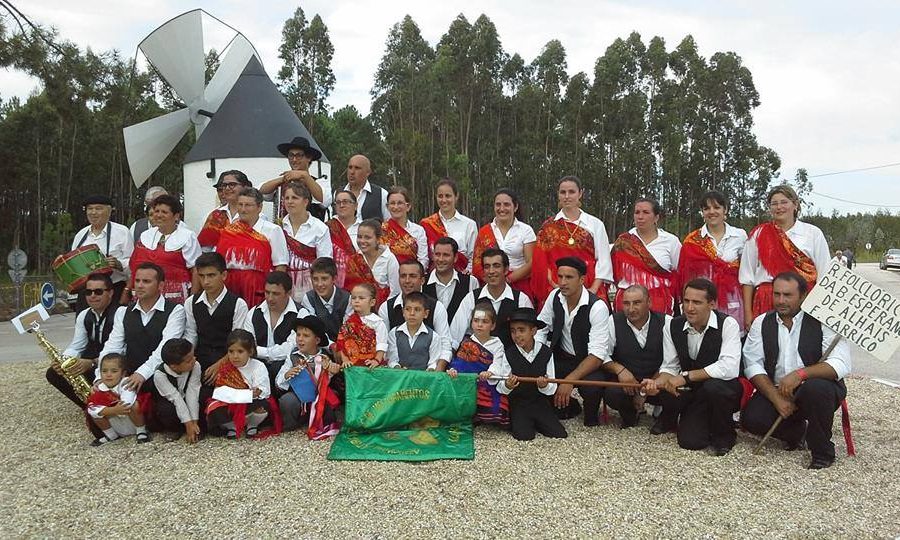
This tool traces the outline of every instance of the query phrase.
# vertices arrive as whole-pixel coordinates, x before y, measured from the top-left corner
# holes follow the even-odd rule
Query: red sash
[[[475,418],[483,422],[505,425],[509,423],[509,410],[508,397],[499,393],[494,386],[485,381],[478,381],[476,393],[476,411]],[[488,370],[494,359],[493,354],[483,346],[472,339],[467,337],[460,345],[449,366],[461,373],[478,373]]]
[[[484,273],[481,259],[483,254],[487,249],[498,248],[499,245],[494,235],[490,222],[480,228],[477,235],[473,252],[472,271],[472,275],[478,279],[482,283],[484,283]]]
[[[614,276],[617,283],[622,279],[632,284],[640,284],[648,289],[651,299],[651,310],[672,315],[674,296],[674,277],[673,273],[662,268],[645,246],[639,237],[626,231],[618,237],[612,247],[611,256]],[[615,307],[616,311],[622,311],[621,298],[625,290],[619,289],[616,296]]]
[[[312,405],[307,432],[307,435],[310,440],[323,440],[338,433],[340,426],[336,420],[327,424],[324,419],[326,410],[334,411],[340,404],[340,399],[329,384],[331,376],[327,370],[323,369],[318,365],[317,369],[319,372],[316,382],[316,388],[317,392],[315,401]]]
[[[384,222],[382,226],[383,233],[381,239],[381,244],[389,247],[396,257],[399,264],[417,260],[417,250],[418,246],[415,238],[402,227],[392,218]]]
[[[226,226],[221,232],[216,251],[225,258],[228,271],[226,282],[227,288],[245,300],[248,306],[256,306],[262,301],[266,276],[273,268],[271,254],[271,247],[268,238],[254,229],[244,221],[238,220]]]
[[[740,262],[739,258],[727,263],[718,256],[717,250],[711,238],[702,236],[701,229],[689,233],[684,239],[680,255],[677,275],[680,281],[679,288],[692,279],[699,277],[705,277],[714,283],[718,291],[718,309],[735,318],[739,324],[740,328],[744,328],[744,315],[743,310],[742,287],[738,280],[738,274]]]
[[[86,405],[86,409],[90,409],[92,407],[109,407],[120,401],[120,396],[112,391],[104,391],[94,388],[89,395],[88,400]]]
[[[230,222],[227,212],[219,209],[215,209],[209,214],[205,222],[198,235],[198,240],[201,247],[214,248],[218,242],[221,232]]]
[[[448,237],[449,235],[439,213],[435,213],[427,217],[420,221],[420,225],[425,229],[428,246],[429,260],[433,259],[433,247],[436,241],[444,237]],[[466,272],[468,265],[468,258],[461,251],[457,251],[454,267],[458,272]],[[433,270],[433,262],[428,270]]]
[[[151,250],[138,241],[129,262],[129,266],[131,270],[130,287],[133,288],[135,271],[142,262],[151,262],[160,266],[164,270],[165,279],[160,285],[160,293],[167,299],[182,305],[190,293],[192,278],[191,271],[186,267],[186,263],[181,250],[166,251],[163,243],[158,243],[155,250]]]
[[[285,235],[289,256],[288,270],[293,282],[292,295],[296,301],[312,288],[310,269],[312,264],[317,257],[317,252],[315,247],[307,246],[294,238],[286,230],[282,229]]]
[[[332,218],[326,223],[330,231],[333,249],[333,258],[337,268],[337,274],[335,282],[338,287],[345,288],[346,270],[347,262],[350,256],[356,251],[347,230],[338,218]]]
[[[560,258],[567,257],[575,257],[584,261],[587,267],[584,283],[586,287],[590,287],[595,279],[596,257],[594,247],[594,238],[588,230],[564,220],[551,217],[543,223],[537,235],[537,241],[533,252],[531,276],[531,283],[532,289],[539,303],[543,302],[552,290],[557,280],[555,261]],[[574,243],[569,243],[570,238]]]
[[[344,289],[351,291],[355,285],[362,283],[370,283],[376,288],[376,309],[389,297],[390,291],[390,286],[378,283],[363,255],[357,252],[352,255],[347,261],[345,283]]]
[[[758,231],[756,238],[759,262],[767,272],[774,277],[783,272],[794,271],[801,275],[808,283],[810,290],[814,287],[817,281],[817,270],[813,261],[808,255],[794,245],[785,232],[772,221],[758,225],[751,233],[751,237]]]
[[[375,330],[366,325],[358,314],[354,312],[350,316],[340,328],[336,341],[336,351],[342,352],[355,366],[365,366],[365,361],[375,359],[377,342]]]
[[[210,399],[206,407],[207,416],[219,408],[227,407],[238,437],[243,434],[246,423],[247,403],[227,403],[214,399]],[[226,361],[222,363],[215,380],[215,387],[225,386],[237,389],[250,389],[249,385],[240,372],[232,363]],[[271,396],[267,398],[272,419],[272,426],[264,430],[260,430],[254,438],[264,438],[281,432],[283,425],[279,407],[277,401]]]

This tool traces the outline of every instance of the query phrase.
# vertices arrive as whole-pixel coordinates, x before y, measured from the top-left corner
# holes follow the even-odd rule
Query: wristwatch
[[[689,371],[683,371],[682,370],[681,375],[684,379],[686,384],[690,384]]]

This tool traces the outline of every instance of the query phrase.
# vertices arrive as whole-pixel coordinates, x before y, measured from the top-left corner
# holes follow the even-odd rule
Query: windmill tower
[[[315,148],[319,147],[265,72],[254,48],[241,33],[198,8],[175,17],[155,30],[140,43],[138,48],[185,104],[185,108],[124,128],[125,147],[130,170],[136,186],[142,185],[193,126],[196,141],[187,155],[183,166],[185,222],[192,230],[199,231],[208,213],[219,205],[216,191],[211,187],[223,170],[239,169],[257,186],[289,169],[286,158],[278,152],[277,145],[298,136],[306,137]],[[231,39],[224,51],[220,65],[209,82],[205,85],[204,15],[218,33],[231,32]],[[330,176],[330,164],[324,154],[319,161],[311,164],[310,171],[316,177]],[[271,204],[267,203],[267,213],[272,213]]]

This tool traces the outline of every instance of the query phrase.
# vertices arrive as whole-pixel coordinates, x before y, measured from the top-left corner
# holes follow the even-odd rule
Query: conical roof
[[[283,157],[276,145],[290,141],[296,136],[306,137],[314,148],[321,149],[268,76],[255,55],[250,60],[219,108],[203,131],[201,136],[185,157],[185,163],[224,158]],[[328,162],[324,152],[319,161]]]

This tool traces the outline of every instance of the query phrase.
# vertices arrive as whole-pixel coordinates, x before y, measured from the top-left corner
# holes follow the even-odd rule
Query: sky
[[[335,50],[332,65],[337,82],[328,102],[333,109],[352,104],[365,115],[369,111],[371,86],[391,26],[409,13],[419,26],[425,39],[434,46],[460,12],[472,22],[484,12],[495,24],[506,53],[518,53],[529,63],[549,40],[558,38],[566,49],[569,74],[583,71],[592,77],[594,64],[614,39],[638,31],[646,44],[656,34],[664,38],[669,51],[690,33],[706,59],[718,51],[736,51],[752,73],[761,103],[754,113],[755,131],[760,144],[773,148],[782,159],[781,177],[792,178],[798,168],[807,168],[813,182],[812,209],[825,214],[874,211],[878,206],[900,213],[900,166],[817,177],[822,174],[900,163],[900,55],[896,55],[900,3],[864,1],[848,2],[818,1],[637,1],[573,0],[551,3],[528,0],[458,0],[454,2],[424,2],[412,0],[319,0],[300,3],[308,19],[319,13],[325,23]],[[199,7],[241,31],[255,46],[272,78],[281,66],[277,53],[283,23],[299,4],[277,0],[262,3],[239,0],[199,1],[190,5],[172,0],[92,0],[85,2],[46,0],[36,3],[13,0],[18,9],[36,23],[55,27],[63,38],[98,52],[114,49],[133,57],[138,43],[157,26],[187,10]],[[37,81],[17,72],[0,70],[0,97],[26,96],[35,90]]]

